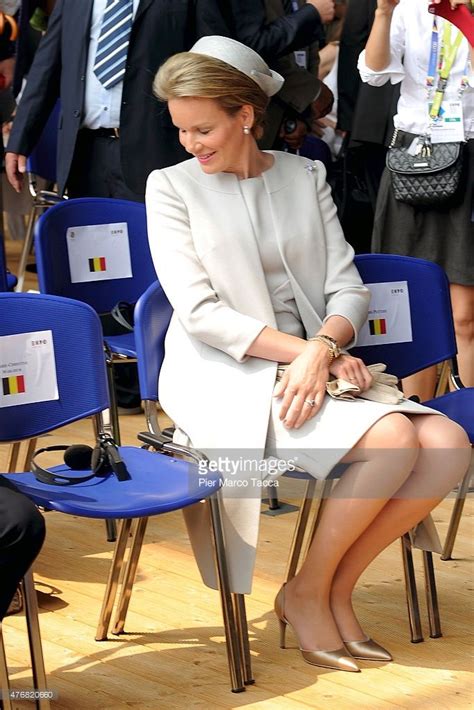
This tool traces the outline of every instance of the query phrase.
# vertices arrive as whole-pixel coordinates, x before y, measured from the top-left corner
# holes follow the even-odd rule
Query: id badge
[[[462,102],[459,100],[447,100],[442,103],[439,117],[432,126],[431,133],[431,139],[433,143],[444,143],[463,142],[465,139]]]
[[[294,52],[295,61],[298,66],[304,69],[307,69],[307,54],[305,50],[300,50]]]

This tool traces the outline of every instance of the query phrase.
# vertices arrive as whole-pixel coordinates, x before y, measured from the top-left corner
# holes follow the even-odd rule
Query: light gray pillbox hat
[[[257,52],[237,41],[226,37],[214,35],[215,36],[206,36],[198,40],[189,51],[193,53],[200,54],[218,59],[228,64],[246,75],[258,84],[267,96],[271,97],[279,91],[284,82],[284,78],[276,72],[270,69],[266,63]]]

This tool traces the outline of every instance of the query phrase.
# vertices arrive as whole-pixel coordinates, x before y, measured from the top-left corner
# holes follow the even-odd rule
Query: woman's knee
[[[419,439],[415,428],[409,418],[401,413],[391,413],[378,420],[372,427],[370,431],[371,446],[382,449],[388,449],[405,450],[413,452],[415,457],[419,448]]]
[[[441,449],[454,451],[461,450],[471,450],[471,445],[467,433],[459,424],[445,416],[435,415],[429,415],[420,420],[420,424],[416,423],[417,427],[417,433],[419,440],[421,446],[426,449]]]

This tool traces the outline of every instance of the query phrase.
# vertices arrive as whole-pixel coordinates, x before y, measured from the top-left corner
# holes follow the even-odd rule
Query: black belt
[[[102,128],[94,129],[84,128],[80,130],[88,134],[92,137],[108,138],[112,138],[117,139],[120,137],[120,128]]]

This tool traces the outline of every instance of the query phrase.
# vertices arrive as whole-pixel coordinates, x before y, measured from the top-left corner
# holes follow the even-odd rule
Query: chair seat
[[[422,403],[444,414],[464,428],[468,435],[470,442],[474,444],[474,387],[466,387]]]
[[[104,341],[111,351],[112,353],[134,358],[136,357],[135,337],[133,332],[120,335],[104,337]]]
[[[219,474],[210,472],[201,473],[197,465],[157,453],[134,447],[119,447],[123,459],[131,476],[131,480],[119,481],[113,474],[102,477],[96,477],[76,485],[60,486],[38,482],[33,473],[8,474],[4,475],[38,505],[64,513],[93,518],[133,518],[146,517],[176,510],[190,505],[210,496],[221,487],[222,481]],[[86,476],[90,471],[72,471],[64,464],[49,469],[60,474]]]

